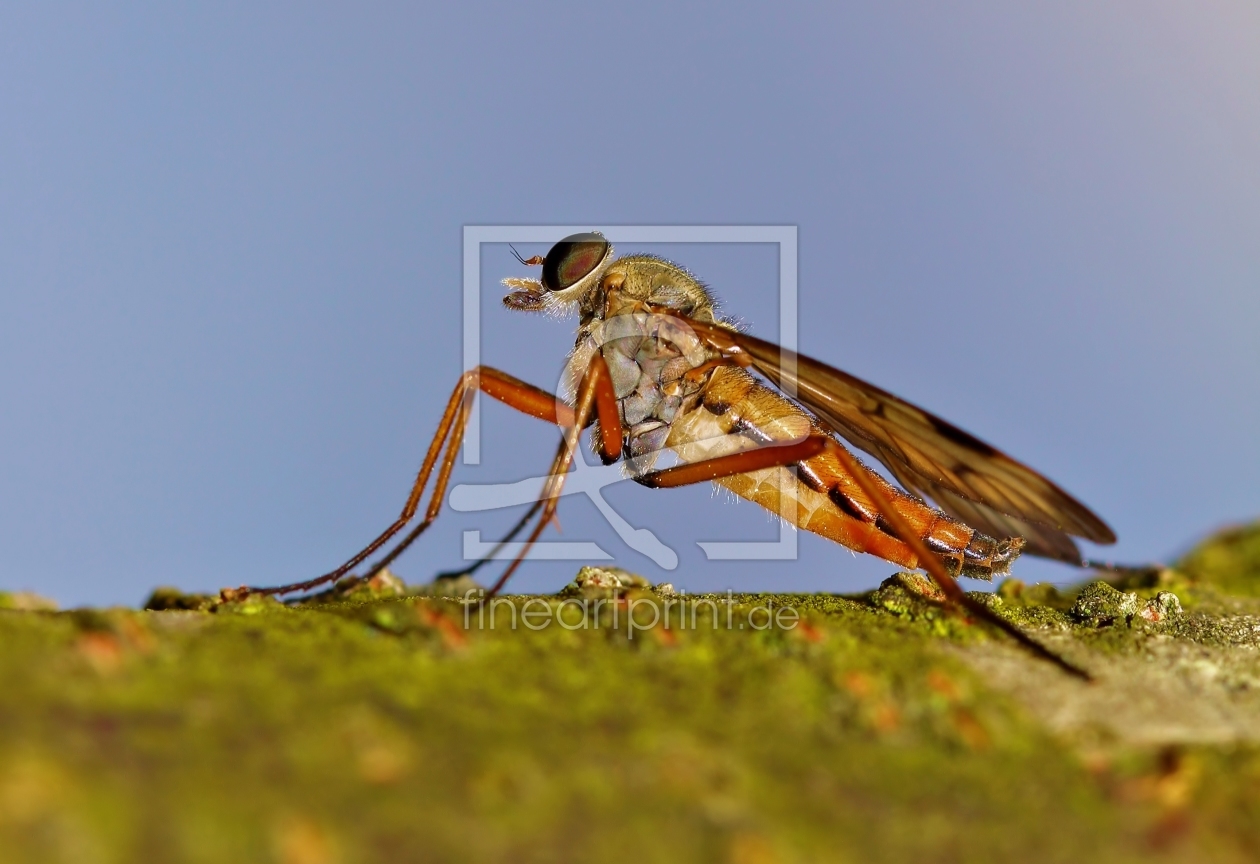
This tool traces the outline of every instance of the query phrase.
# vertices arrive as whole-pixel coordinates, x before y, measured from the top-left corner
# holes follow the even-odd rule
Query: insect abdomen
[[[869,553],[909,569],[920,566],[918,556],[893,533],[874,504],[836,458],[825,451],[801,463],[795,473],[787,467],[775,467],[719,479],[714,482],[804,528],[860,552]],[[740,369],[725,367],[715,370],[705,391],[703,404],[674,422],[667,444],[689,463],[779,441],[794,441],[810,434],[828,434],[808,414]],[[1021,539],[1000,540],[986,536],[904,492],[863,466],[903,517],[933,551],[938,553],[954,573],[984,579],[1006,572],[1022,547]]]

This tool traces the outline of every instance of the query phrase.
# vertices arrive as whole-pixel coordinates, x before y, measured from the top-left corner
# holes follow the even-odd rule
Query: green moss
[[[1212,586],[1227,594],[1239,596],[1260,597],[1260,522],[1248,525],[1233,527],[1222,531],[1203,542],[1176,564],[1175,568],[1196,584]]]
[[[867,595],[672,595],[628,579],[550,597],[508,597],[482,609],[382,581],[351,581],[299,606],[253,596],[240,603],[162,589],[146,610],[0,611],[0,845],[7,861],[392,861],[713,860],[720,861],[1020,860],[1031,861],[1247,860],[1260,841],[1259,619],[1238,611],[1191,610],[1153,622],[1140,615],[1166,585],[1123,591],[1096,584],[1071,593],[1007,582],[983,602],[1100,676],[1098,685],[1085,686],[932,601],[932,587],[915,574],[898,574]]]
[[[0,610],[27,611],[53,611],[57,610],[57,604],[51,600],[30,592],[10,592],[0,591]]]
[[[191,594],[185,593],[176,588],[168,586],[163,586],[154,590],[146,601],[142,608],[149,611],[172,611],[176,610],[197,611],[209,611],[218,603],[218,597],[206,594]]]
[[[78,859],[82,849],[106,860],[254,860],[274,847],[308,844],[349,860],[420,853],[432,860],[545,858],[549,849],[582,848],[584,858],[720,858],[735,848],[830,859],[832,848],[856,856],[930,853],[926,837],[890,832],[873,836],[863,828],[871,812],[899,812],[902,820],[963,818],[996,851],[1007,841],[987,821],[1009,807],[1014,775],[1033,770],[1088,802],[1093,795],[1082,772],[950,659],[933,655],[927,640],[906,629],[885,630],[870,613],[851,614],[842,636],[832,637],[833,622],[816,620],[810,637],[780,630],[752,634],[713,628],[703,604],[694,630],[630,632],[627,627],[584,630],[464,630],[461,607],[440,601],[400,600],[294,609],[259,604],[253,614],[170,612],[6,616],[0,623],[6,647],[3,775],[6,841],[32,860]],[[901,800],[905,782],[920,787],[913,800]],[[985,763],[1008,780],[985,778]],[[518,613],[528,598],[512,598]]]
[[[1026,584],[1018,579],[1010,578],[1003,581],[994,592],[1006,605],[1017,608],[1049,608],[1066,612],[1073,604],[1072,597],[1062,592],[1053,584],[1045,583]]]

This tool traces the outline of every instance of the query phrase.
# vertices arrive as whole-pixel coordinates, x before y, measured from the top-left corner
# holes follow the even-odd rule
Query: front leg
[[[492,597],[500,591],[519,566],[548,523],[553,519],[558,501],[577,449],[582,430],[598,417],[599,423],[598,448],[607,464],[621,457],[624,433],[610,372],[602,355],[596,352],[592,357],[579,385],[573,410],[573,423],[568,426],[538,500],[531,512],[541,504],[541,514],[536,525],[522,546],[520,553],[508,566],[485,596]],[[524,526],[524,519],[514,531]]]
[[[463,374],[452,393],[408,498],[397,519],[361,551],[333,571],[311,580],[272,587],[245,587],[223,590],[224,599],[242,599],[250,594],[274,595],[309,590],[340,579],[387,542],[413,519],[432,473],[437,468],[435,486],[424,518],[399,546],[372,568],[371,576],[393,560],[437,518],[471,410],[472,396],[478,390],[527,415],[564,427],[574,425],[574,411],[554,394],[533,386],[497,369],[482,366]]]

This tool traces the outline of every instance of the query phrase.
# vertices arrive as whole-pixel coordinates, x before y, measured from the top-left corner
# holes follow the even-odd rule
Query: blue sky
[[[791,224],[800,227],[800,348],[925,406],[1042,470],[1101,513],[1122,539],[1109,553],[1123,560],[1165,559],[1217,526],[1260,516],[1260,11],[1251,3],[906,3],[749,6],[462,4],[442,12],[414,4],[5,4],[0,27],[0,589],[30,588],[67,603],[137,603],[158,583],[195,589],[306,578],[335,567],[395,516],[460,368],[461,232],[465,224],[583,224],[615,234],[618,224]],[[625,567],[693,589],[851,590],[873,586],[893,568],[806,536],[797,562],[707,562],[694,541],[775,537],[762,511],[695,489],[659,493],[622,483],[607,496],[632,525],[650,528],[682,558],[672,574],[625,547],[587,502],[567,499],[560,512],[566,538],[595,540]],[[551,387],[571,343],[572,323],[503,311],[491,293],[496,279],[522,272],[504,246],[483,250],[485,362]],[[756,334],[778,333],[774,247],[657,249],[693,269]],[[557,433],[505,409],[486,408],[484,463],[458,469],[457,483],[514,481],[544,469]],[[500,531],[517,511],[445,515],[396,569],[413,582],[458,564],[463,530]],[[573,575],[574,562],[527,564],[514,587],[555,590]],[[1075,574],[1059,565],[1021,561],[1020,577],[1069,582]]]

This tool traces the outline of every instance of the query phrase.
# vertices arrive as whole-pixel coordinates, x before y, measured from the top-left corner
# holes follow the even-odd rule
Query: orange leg
[[[406,502],[398,518],[364,549],[335,570],[311,580],[272,587],[244,587],[224,590],[224,597],[242,599],[250,594],[278,594],[309,590],[340,579],[387,542],[413,519],[434,468],[438,469],[433,493],[423,519],[401,544],[371,568],[369,578],[393,560],[437,518],[470,414],[473,394],[478,390],[526,414],[569,429],[574,427],[575,413],[553,394],[535,387],[498,370],[483,366],[464,374],[452,394]],[[603,374],[600,398],[600,420],[611,411],[613,419],[617,417],[615,395],[602,357],[597,357]],[[619,420],[601,424],[601,452],[620,454],[621,428]],[[580,432],[580,427],[573,430],[575,438]]]
[[[649,473],[638,479],[642,484],[655,488],[671,488],[720,478],[771,467],[793,465],[826,450],[835,455],[878,509],[897,537],[909,546],[917,556],[920,564],[938,584],[949,602],[1007,634],[1032,653],[1085,680],[1093,680],[1089,674],[1038,643],[1014,625],[968,595],[948,572],[941,558],[928,547],[886,493],[846,449],[828,437],[814,435],[795,443],[784,445],[768,445],[738,453]]]
[[[521,551],[487,593],[486,598],[495,596],[503,587],[527,555],[529,550],[553,518],[560,495],[577,449],[581,430],[598,417],[600,433],[599,447],[605,462],[610,463],[620,457],[623,434],[615,393],[606,363],[601,354],[595,353],[579,385],[575,400],[573,423],[568,425],[535,508],[541,504],[541,516],[524,543]]]
[[[844,448],[830,441],[832,451],[878,508],[897,536],[911,548],[919,558],[920,563],[934,579],[948,600],[1010,636],[1034,654],[1056,665],[1066,672],[1089,682],[1093,677],[1034,640],[1017,627],[968,595],[948,572],[942,560],[931,551],[875,481],[863,471],[855,458]]]
[[[829,439],[818,435],[812,435],[793,443],[762,446],[736,453],[647,473],[636,479],[643,485],[653,488],[673,488],[774,467],[793,465],[816,455],[827,447]]]
[[[622,456],[623,434],[617,400],[607,365],[602,356],[588,368],[587,374],[595,391],[595,415],[599,422],[599,437],[596,442],[598,451],[604,464],[613,464]],[[514,539],[538,513],[544,503],[544,498],[539,498],[504,537],[496,543],[489,555],[460,570],[441,573],[438,578],[455,578],[472,574],[486,564],[495,559],[502,548]],[[399,550],[395,550],[384,561],[372,566],[371,575],[394,559]],[[400,545],[407,545],[414,538],[408,537]],[[572,415],[568,422],[560,425],[572,425]]]

